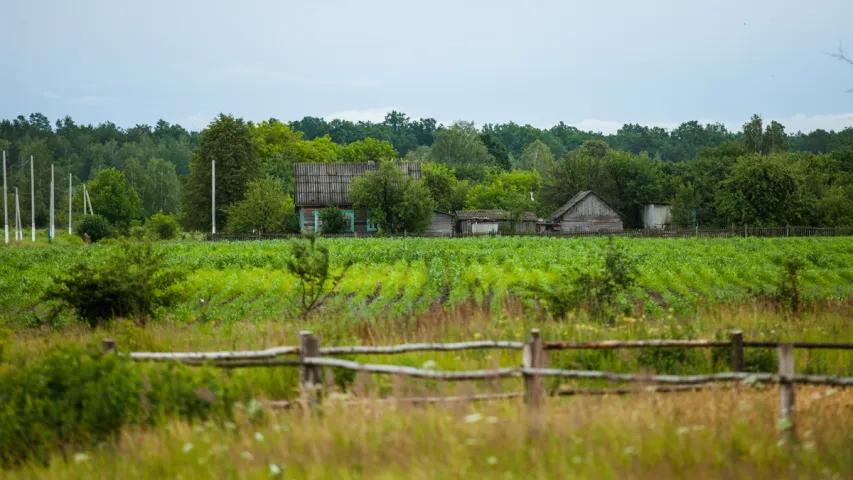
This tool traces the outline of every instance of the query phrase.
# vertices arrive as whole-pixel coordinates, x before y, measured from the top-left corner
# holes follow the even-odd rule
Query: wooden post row
[[[318,405],[319,401],[319,390],[321,386],[321,382],[320,367],[313,365],[303,365],[300,366],[300,398],[308,408],[312,408]],[[319,357],[319,342],[310,331],[301,331],[299,337],[299,352],[300,360],[311,357]]]
[[[522,352],[522,364],[524,368],[544,368],[544,346],[538,329],[532,329],[530,333],[530,339],[524,346]],[[541,406],[544,395],[544,389],[541,375],[536,375],[524,374],[525,392],[525,402],[531,409],[536,410]]]
[[[794,383],[792,378],[794,374],[794,351],[793,344],[787,343],[785,344],[780,344],[777,349],[778,357],[778,373],[780,377],[780,413],[779,424],[783,441],[789,443],[795,440],[795,400]]]
[[[731,372],[740,372],[744,371],[744,363],[743,340],[743,332],[739,330],[735,330],[730,333],[731,345]]]

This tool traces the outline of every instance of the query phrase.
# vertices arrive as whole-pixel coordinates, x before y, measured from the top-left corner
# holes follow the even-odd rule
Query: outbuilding
[[[580,231],[623,231],[623,215],[605,201],[594,191],[588,190],[579,192],[549,217],[549,223],[558,225],[559,231],[565,232]]]
[[[493,234],[505,232],[520,233],[535,233],[538,218],[531,212],[525,212],[515,218],[508,212],[497,209],[489,210],[462,210],[456,211],[457,221],[457,232],[461,234]]]

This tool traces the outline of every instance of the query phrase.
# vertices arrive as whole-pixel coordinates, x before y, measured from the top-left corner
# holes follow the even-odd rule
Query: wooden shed
[[[671,205],[663,203],[652,203],[644,206],[643,211],[643,227],[651,229],[668,229],[672,223],[671,216]]]
[[[574,231],[623,231],[623,216],[592,190],[579,192],[551,215],[549,219],[551,223],[559,225],[559,231],[569,232]]]
[[[508,212],[502,210],[493,209],[489,210],[464,210],[456,211],[457,221],[457,232],[463,234],[484,234],[497,233],[510,230],[519,233],[534,233],[536,230],[536,224],[538,219],[534,213],[530,212],[524,212],[521,216],[519,220],[513,220]]]
[[[450,213],[438,211],[434,211],[433,221],[425,233],[426,236],[447,237],[453,236],[454,231],[453,224],[453,217]]]
[[[338,207],[350,220],[350,232],[358,234],[372,234],[378,231],[379,225],[371,221],[369,213],[362,210],[354,209],[349,197],[350,185],[353,180],[379,168],[379,163],[370,162],[366,163],[298,163],[294,165],[294,180],[295,202],[299,217],[301,230],[315,232],[319,230],[319,211],[330,206]],[[427,232],[428,235],[438,235],[441,231],[448,235],[452,234],[452,216],[443,212],[435,212],[433,222]],[[396,164],[406,176],[418,180],[422,176],[421,164],[417,162],[398,162]]]

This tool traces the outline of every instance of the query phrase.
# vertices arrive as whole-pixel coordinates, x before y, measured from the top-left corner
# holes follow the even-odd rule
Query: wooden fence
[[[535,233],[502,233],[462,234],[458,233],[448,234],[420,234],[385,235],[386,238],[421,237],[432,238],[460,238],[490,236],[527,236],[565,238],[595,237],[658,238],[715,238],[758,237],[766,238],[781,237],[830,237],[853,236],[853,228],[825,227],[752,227],[745,225],[740,227],[716,229],[633,229],[618,231],[604,231],[600,232],[584,231],[551,232]],[[206,234],[207,241],[230,241],[275,240],[299,238],[301,234],[263,233],[244,233],[242,234]],[[319,235],[325,238],[376,238],[375,234],[363,234],[348,233],[342,234]]]
[[[549,393],[553,395],[584,395],[627,394],[641,392],[674,392],[693,391],[724,382],[780,384],[780,425],[786,425],[782,432],[786,439],[793,437],[795,394],[795,384],[853,387],[853,377],[818,375],[797,375],[794,371],[794,349],[830,349],[853,350],[853,343],[744,341],[742,331],[732,331],[728,340],[638,340],[581,342],[543,341],[537,329],[533,329],[527,342],[501,341],[479,341],[452,343],[427,343],[386,346],[367,346],[321,347],[318,339],[309,331],[301,331],[299,346],[287,346],[253,351],[188,352],[125,352],[132,360],[178,362],[193,366],[208,365],[224,368],[287,366],[300,368],[300,404],[309,409],[318,404],[321,390],[321,368],[340,368],[360,372],[449,381],[485,380],[507,378],[524,378],[524,392],[515,392],[447,397],[417,397],[384,399],[380,402],[427,403],[494,400],[523,397],[529,408],[537,412],[546,395],[543,383],[545,377],[646,384],[638,388],[578,389],[559,389]],[[729,348],[731,372],[695,375],[628,374],[601,371],[573,370],[547,368],[545,351],[579,349],[614,349],[620,348]],[[448,352],[475,349],[500,349],[521,350],[521,366],[482,370],[445,371],[386,364],[369,364],[329,357],[335,355],[384,355],[428,351]],[[779,361],[777,373],[744,373],[744,348],[776,348]],[[104,351],[118,351],[115,342],[108,339],[104,341]],[[289,407],[295,404],[287,401],[267,402],[271,407]]]

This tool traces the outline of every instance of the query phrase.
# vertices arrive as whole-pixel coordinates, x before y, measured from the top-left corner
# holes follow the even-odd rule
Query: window
[[[366,223],[367,221],[366,230],[368,232],[375,232],[379,230],[380,224],[377,222],[375,223],[372,221],[370,213],[368,213]]]
[[[354,220],[355,218],[353,210],[341,210],[342,215],[349,220],[350,226],[348,233],[354,233]],[[314,232],[318,232],[322,227],[322,222],[319,215],[320,211],[315,209],[314,214]]]

